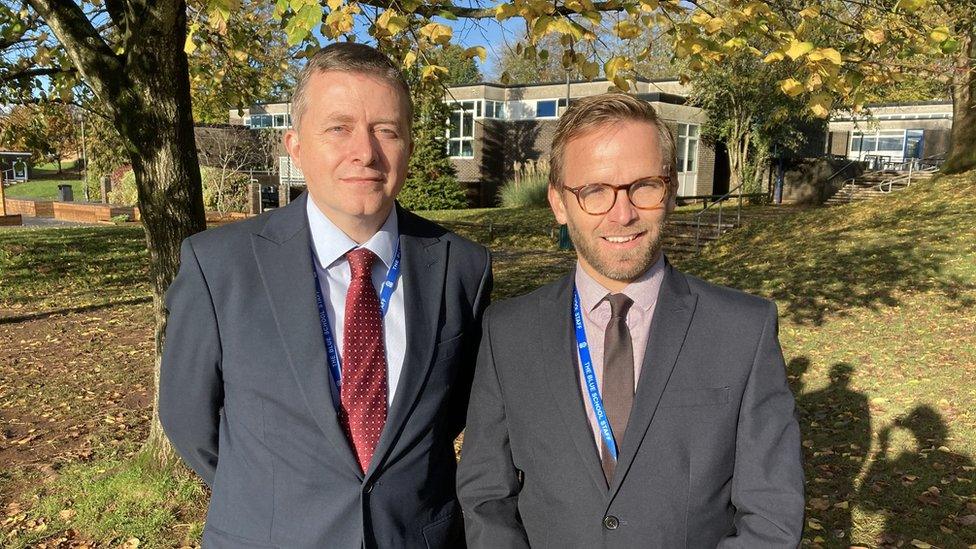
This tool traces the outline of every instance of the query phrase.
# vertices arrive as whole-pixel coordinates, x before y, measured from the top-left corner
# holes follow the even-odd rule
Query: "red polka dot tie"
[[[367,248],[358,248],[346,254],[352,275],[346,299],[343,345],[340,419],[363,471],[367,470],[386,421],[387,411],[387,374],[384,345],[381,306],[371,279],[371,267],[377,256]]]

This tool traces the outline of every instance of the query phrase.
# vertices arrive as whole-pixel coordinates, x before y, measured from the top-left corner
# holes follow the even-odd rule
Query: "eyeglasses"
[[[589,184],[578,187],[562,187],[567,191],[575,195],[582,210],[590,215],[601,215],[610,211],[615,205],[618,191],[625,190],[631,203],[635,208],[647,210],[655,209],[662,204],[667,194],[667,188],[671,178],[667,176],[655,176],[642,179],[623,185],[614,185],[602,183]]]

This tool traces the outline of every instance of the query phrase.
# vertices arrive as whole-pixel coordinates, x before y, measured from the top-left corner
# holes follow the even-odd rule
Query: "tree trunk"
[[[179,249],[183,239],[206,228],[198,161],[194,141],[188,63],[184,48],[187,28],[185,0],[132,0],[126,3],[106,4],[109,14],[117,25],[122,52],[107,44],[78,5],[47,0],[28,0],[50,27],[72,61],[108,112],[126,147],[136,180],[139,207],[150,257],[150,273],[155,321],[155,347],[154,382],[158,388],[160,360],[166,323],[164,294],[179,269]],[[144,450],[161,469],[176,464],[175,453],[158,422],[158,395],[154,400],[152,423]]]
[[[942,170],[946,173],[959,173],[976,168],[976,29],[970,28],[960,34],[962,46],[956,57],[952,82],[953,116],[949,150]]]
[[[157,388],[149,436],[143,448],[158,466],[167,467],[175,461],[175,454],[160,425],[158,411],[158,381],[167,316],[163,295],[178,272],[180,246],[183,239],[206,228],[199,165],[195,146],[187,58],[183,48],[186,34],[186,10],[184,2],[176,2],[176,13],[154,13],[158,21],[171,20],[166,24],[148,25],[142,30],[143,36],[133,47],[127,58],[134,103],[132,110],[119,110],[114,122],[121,135],[134,146],[128,150],[138,188],[139,206],[148,245],[155,321],[155,346],[154,383]]]

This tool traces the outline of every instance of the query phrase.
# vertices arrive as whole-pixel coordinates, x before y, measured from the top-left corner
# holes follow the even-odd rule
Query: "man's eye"
[[[347,127],[343,126],[331,126],[333,127],[328,127],[326,130],[327,133],[341,133],[345,131]]]
[[[378,128],[375,132],[385,137],[396,137],[398,134],[395,129],[387,128]]]

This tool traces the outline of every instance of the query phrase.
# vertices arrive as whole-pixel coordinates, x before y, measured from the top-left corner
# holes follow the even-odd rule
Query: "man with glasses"
[[[660,251],[666,217],[675,205],[675,149],[672,135],[648,103],[624,94],[607,94],[578,100],[561,118],[552,146],[549,200],[558,222],[567,224],[578,254],[577,267],[565,277],[530,294],[494,305],[486,312],[458,479],[469,547],[749,547],[797,547],[802,532],[804,501],[799,430],[777,335],[777,315],[774,303],[733,290],[715,286],[674,270]]]

